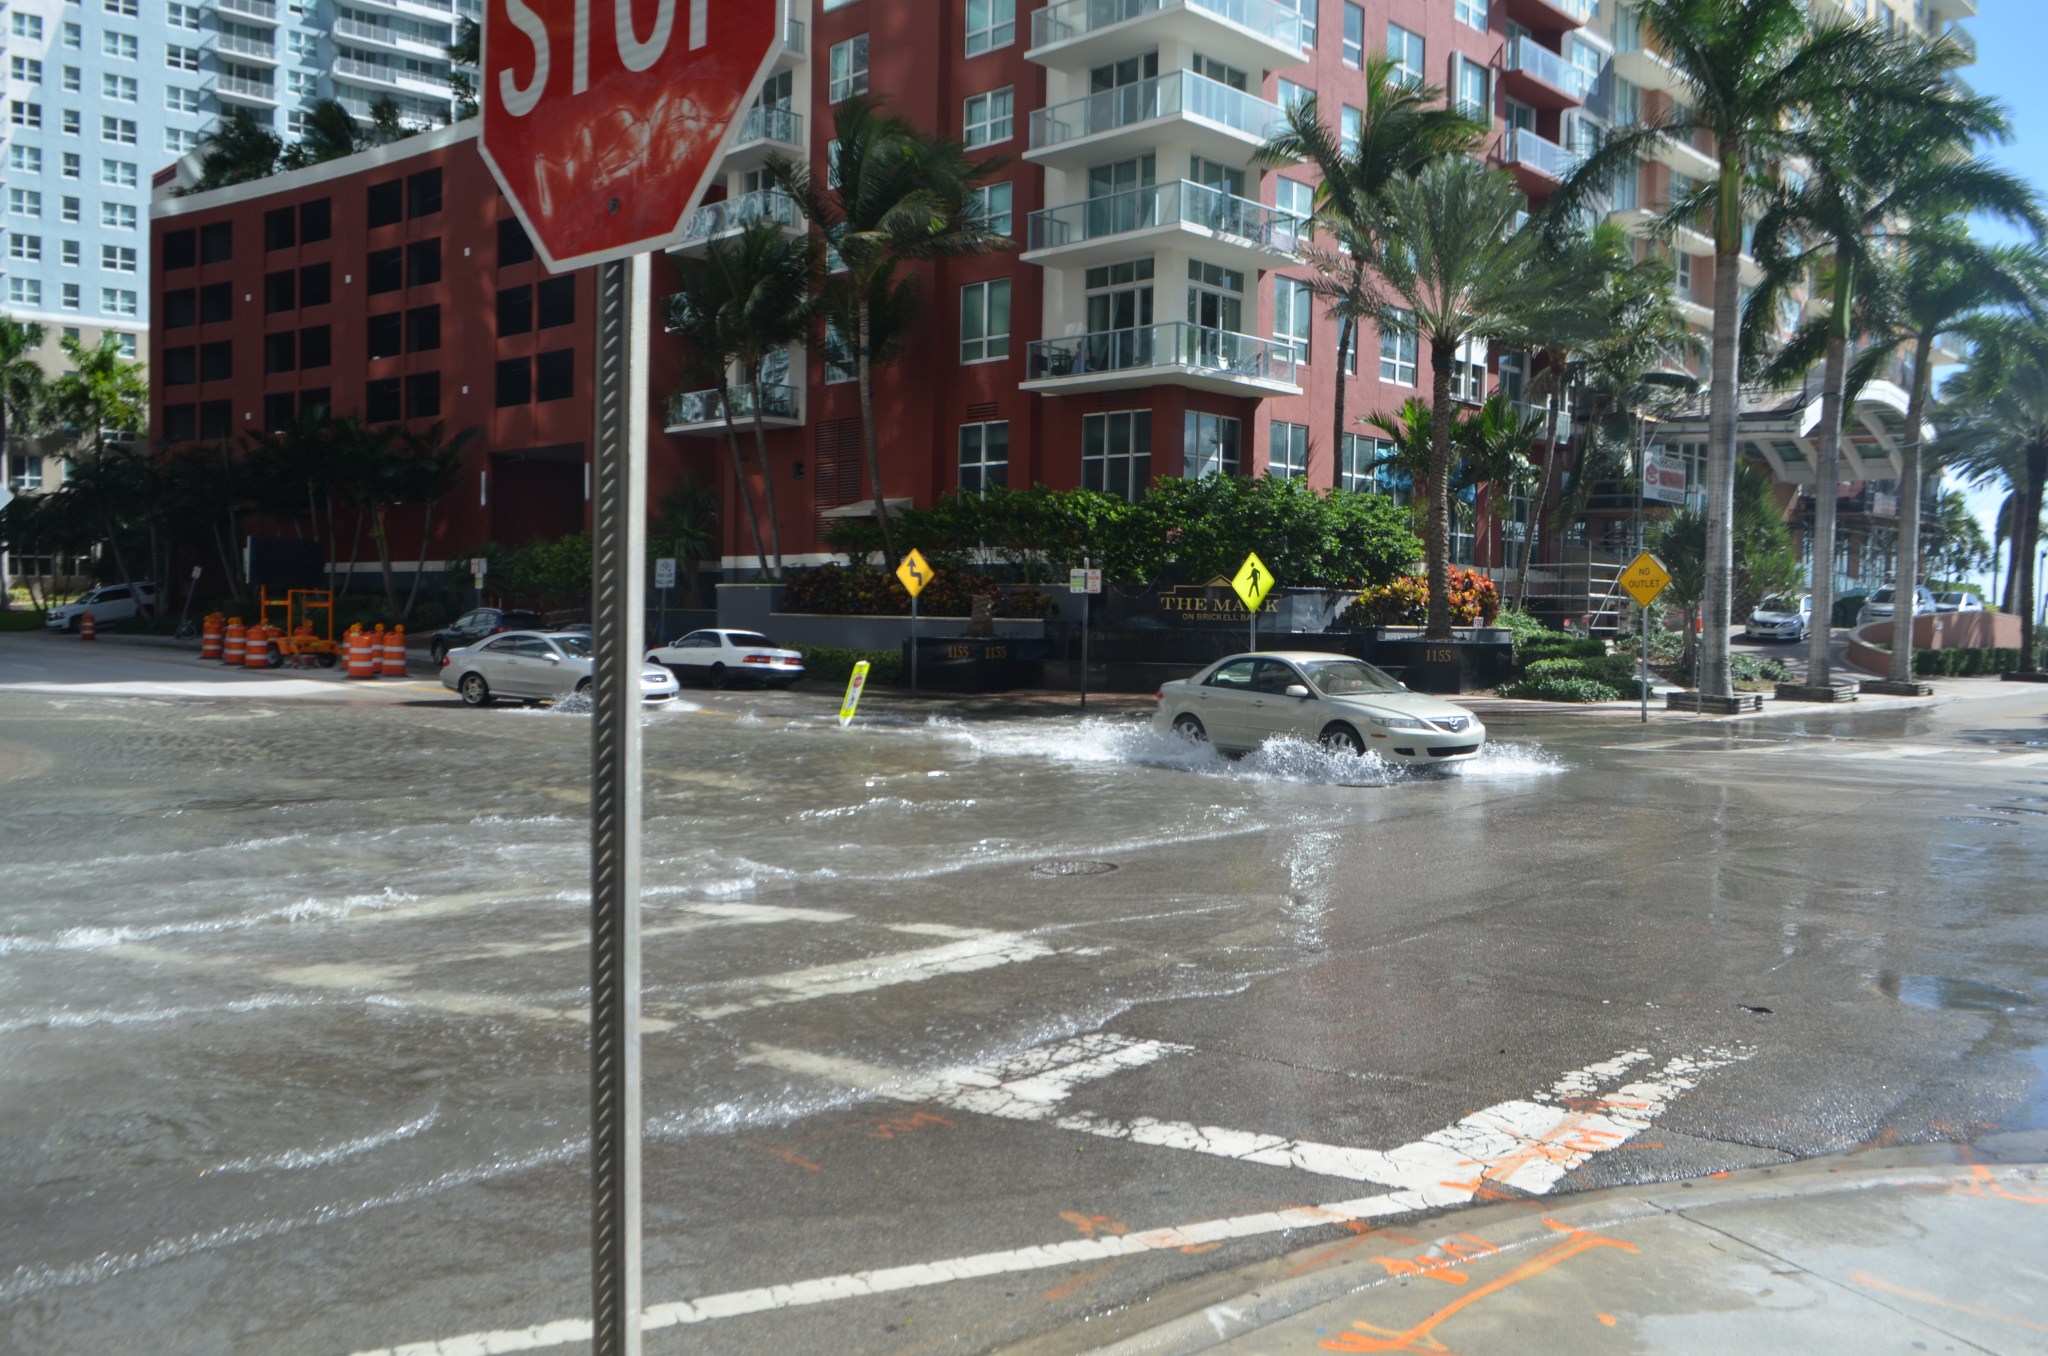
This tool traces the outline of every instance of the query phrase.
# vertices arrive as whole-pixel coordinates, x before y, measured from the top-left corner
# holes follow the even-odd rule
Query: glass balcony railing
[[[806,32],[804,22],[791,17],[787,22],[785,33],[785,48],[791,54],[800,56],[806,54],[805,42]]]
[[[767,220],[793,229],[802,223],[802,215],[793,199],[781,189],[766,189],[702,206],[687,220],[681,243],[686,244],[705,240],[739,230],[756,221]]]
[[[1271,0],[1062,0],[1038,11],[1033,17],[1032,43],[1035,48],[1070,39],[1144,15],[1172,8],[1186,8],[1211,13],[1291,49],[1300,50],[1303,45],[1303,23],[1294,7]]]
[[[1295,352],[1290,344],[1184,322],[1167,323],[1035,341],[1028,345],[1027,370],[1032,380],[1080,376],[1095,373],[1173,367],[1206,370],[1257,381],[1295,383]]]
[[[1282,126],[1284,115],[1278,106],[1191,71],[1183,70],[1035,111],[1031,123],[1031,148],[1038,149],[1164,117],[1179,115],[1201,118],[1263,142]]]
[[[1507,68],[1512,71],[1524,72],[1553,87],[1583,99],[1597,83],[1597,74],[1583,70],[1524,34],[1517,37],[1507,48]]]
[[[737,145],[761,141],[769,141],[790,145],[802,145],[802,116],[789,109],[775,106],[758,105],[749,109],[732,144]]]
[[[1029,219],[1028,248],[1034,250],[1054,248],[1161,226],[1188,225],[1292,254],[1307,226],[1300,218],[1265,205],[1185,180],[1128,190],[1033,213]]]
[[[1567,178],[1578,161],[1578,155],[1524,128],[1514,128],[1505,145],[1505,159],[1510,163],[1524,166],[1560,182]]]
[[[703,390],[672,395],[667,403],[667,426],[671,428],[723,422],[727,403],[719,389]],[[764,418],[794,420],[798,418],[798,400],[796,388],[788,385],[768,384],[763,386],[762,413]],[[749,387],[733,387],[727,393],[734,422],[750,422],[754,415],[753,393]]]

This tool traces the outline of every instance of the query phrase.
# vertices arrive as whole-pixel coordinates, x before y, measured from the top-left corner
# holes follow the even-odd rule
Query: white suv
[[[48,629],[60,631],[77,631],[85,613],[90,612],[97,624],[136,617],[142,605],[154,611],[157,600],[156,586],[152,583],[137,582],[102,585],[94,589],[78,602],[50,608],[45,617],[45,624]]]

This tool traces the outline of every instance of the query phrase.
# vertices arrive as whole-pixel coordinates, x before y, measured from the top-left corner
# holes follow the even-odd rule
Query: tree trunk
[[[380,571],[387,603],[387,612],[395,619],[398,611],[397,607],[395,583],[390,555],[388,533],[387,506],[380,503],[372,509],[372,536],[378,551]]]
[[[1706,532],[1702,610],[1702,658],[1699,691],[1708,696],[1731,697],[1733,692],[1728,631],[1732,612],[1733,559],[1732,536],[1737,440],[1739,329],[1739,217],[1734,246],[1717,249],[1705,499]],[[1723,173],[1723,195],[1731,192],[1730,175]]]
[[[2036,618],[2038,613],[2036,568],[2044,490],[2048,490],[2048,445],[2037,441],[2026,449],[2026,485],[2020,508],[2022,515],[2015,534],[2014,558],[2017,565],[2021,624],[2021,651],[2018,671],[2031,673],[2036,670],[2037,637]]]
[[[1428,596],[1426,638],[1434,640],[1452,639],[1448,583],[1450,519],[1448,487],[1450,456],[1452,362],[1458,345],[1453,341],[1431,339],[1431,358],[1433,369],[1431,431],[1428,477],[1430,502],[1426,546]]]
[[[1528,604],[1527,584],[1530,568],[1541,541],[1542,530],[1555,489],[1555,478],[1561,469],[1562,455],[1557,436],[1562,398],[1563,371],[1560,363],[1546,402],[1546,457],[1535,503],[1531,507],[1516,577],[1514,596],[1516,607],[1526,613]]]
[[[1830,656],[1831,629],[1826,623],[1832,615],[1837,506],[1850,307],[1853,296],[1853,266],[1837,252],[1830,323],[1823,370],[1822,408],[1814,473],[1815,506],[1811,537],[1813,563],[1809,582],[1814,616],[1820,624],[1812,626],[1809,637],[1807,685],[1828,686],[1831,681]],[[1895,635],[1910,636],[1910,593],[1895,605],[1895,619],[1904,623],[1903,631],[1895,627]]]
[[[1333,486],[1343,485],[1343,459],[1347,381],[1346,351],[1350,344],[1355,343],[1356,319],[1347,314],[1340,317],[1335,366],[1335,389],[1332,425]]]
[[[350,550],[350,570],[343,583],[341,592],[344,596],[351,590],[356,572],[354,568],[360,554],[360,544],[363,536],[366,513],[358,506],[353,509],[355,517],[355,531]]]
[[[6,416],[6,407],[4,399],[0,399],[0,486],[4,486],[4,479],[11,465],[11,432]],[[11,584],[8,568],[8,553],[4,547],[0,547],[0,614],[9,611],[11,606]]]
[[[739,449],[736,430],[730,411],[730,387],[721,379],[719,393],[726,440],[740,498],[750,528],[752,540],[762,574],[766,576],[769,572],[760,524]]]
[[[760,366],[756,365],[752,384],[753,398],[753,431],[757,457],[763,473],[764,489],[773,559],[772,577],[779,583],[783,578],[783,555],[780,541],[778,508],[771,467],[765,440],[764,409],[765,386],[761,379]]]
[[[409,622],[417,600],[431,533],[434,502],[430,500],[424,504],[421,544],[401,620]]]
[[[857,364],[865,450],[873,493],[873,508],[883,544],[884,569],[896,560],[882,483],[873,397],[873,378],[869,347],[870,313],[868,302],[864,293],[858,305]]]
[[[1931,332],[1916,338],[1913,377],[1906,417],[1907,421],[1903,451],[1895,587],[1895,614],[1910,618],[1909,608],[1919,582],[1919,524],[1922,487],[1920,428],[1930,382],[1930,364],[1933,336]],[[1912,680],[1912,654],[1910,622],[1903,632],[1896,625],[1888,675],[1893,682],[1907,682]],[[1909,643],[1898,643],[1903,634]],[[1816,617],[1824,621],[1816,606]]]

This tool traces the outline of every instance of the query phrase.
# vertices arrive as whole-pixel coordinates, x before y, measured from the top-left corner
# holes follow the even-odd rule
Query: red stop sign
[[[584,266],[657,248],[677,235],[717,165],[730,127],[781,49],[780,5],[764,0],[486,0],[482,37],[481,148],[486,161],[552,271]]]

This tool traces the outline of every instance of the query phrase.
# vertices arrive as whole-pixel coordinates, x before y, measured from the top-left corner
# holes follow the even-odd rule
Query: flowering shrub
[[[1346,614],[1346,620],[1355,625],[1375,626],[1420,625],[1428,619],[1428,580],[1419,576],[1403,576],[1364,591]],[[1468,569],[1453,566],[1449,572],[1449,599],[1452,622],[1462,625],[1491,624],[1500,611],[1499,593],[1491,578]]]
[[[872,569],[828,565],[791,574],[783,590],[782,607],[785,611],[838,615],[909,615],[911,598],[894,574]],[[1051,598],[1036,589],[1005,586],[988,576],[949,571],[937,574],[918,597],[919,613],[926,616],[970,617],[975,595],[996,597],[996,616],[1049,618],[1056,610]]]

